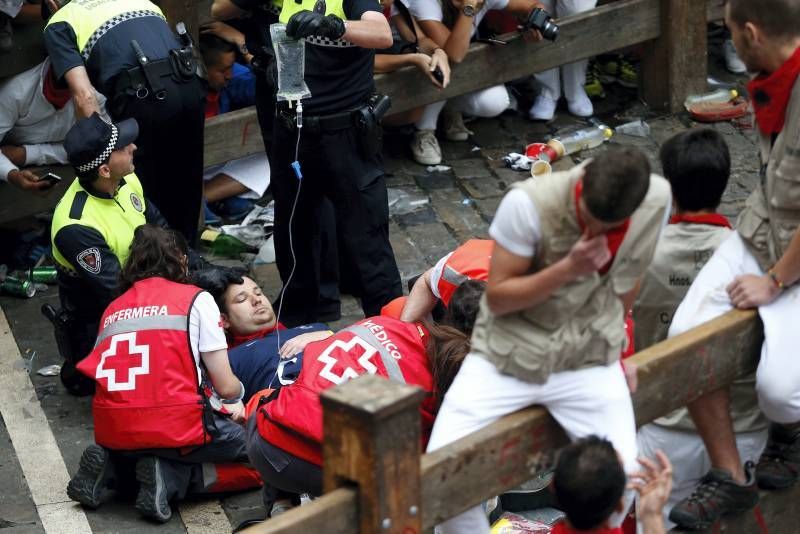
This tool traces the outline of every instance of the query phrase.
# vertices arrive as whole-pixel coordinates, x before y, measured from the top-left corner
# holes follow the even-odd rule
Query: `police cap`
[[[77,121],[68,132],[64,141],[64,148],[67,154],[69,161],[75,168],[79,174],[83,174],[99,167],[108,159],[113,151],[120,149],[134,142],[138,135],[138,123],[132,117],[115,124],[105,122],[96,111],[92,116]]]

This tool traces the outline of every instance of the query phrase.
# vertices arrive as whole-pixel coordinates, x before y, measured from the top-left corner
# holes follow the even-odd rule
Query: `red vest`
[[[453,252],[446,262],[437,287],[443,303],[447,307],[455,290],[464,282],[468,280],[488,281],[488,277],[490,262],[494,244],[493,240],[485,240],[471,239],[460,246]]]
[[[201,392],[199,366],[191,351],[188,330],[190,309],[195,298],[202,290],[194,286],[176,283],[155,277],[140,281],[109,305],[101,319],[97,342],[92,352],[77,365],[80,371],[96,381],[96,389],[93,402],[95,440],[99,445],[118,450],[133,450],[149,448],[174,448],[201,445],[211,440],[203,424],[205,399]]]
[[[319,396],[322,391],[360,375],[368,373],[421,387],[429,394],[421,406],[423,441],[427,442],[435,415],[434,385],[426,350],[425,332],[419,326],[387,317],[380,316],[363,320],[325,340],[308,345],[303,354],[302,369],[296,382],[281,389],[276,399],[261,407],[257,414],[257,424],[260,435],[270,443],[296,456],[318,465],[322,465],[321,444],[323,439],[322,410]]]

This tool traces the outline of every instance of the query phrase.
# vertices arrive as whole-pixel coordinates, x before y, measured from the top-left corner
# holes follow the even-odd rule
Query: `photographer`
[[[480,22],[489,10],[504,10],[526,19],[536,7],[543,7],[539,2],[532,0],[446,0],[440,4],[438,0],[413,0],[410,9],[423,31],[445,52],[452,62],[459,63],[464,59]],[[498,116],[510,105],[509,93],[503,84],[457,97],[445,108],[446,100],[427,105],[422,116],[415,124],[416,130],[412,144],[412,153],[416,162],[426,165],[434,165],[441,162],[441,149],[435,135],[438,118],[444,108],[444,136],[451,141],[465,141],[472,132],[464,126],[462,114],[487,118]],[[541,35],[535,30],[528,35],[535,40],[541,39]]]

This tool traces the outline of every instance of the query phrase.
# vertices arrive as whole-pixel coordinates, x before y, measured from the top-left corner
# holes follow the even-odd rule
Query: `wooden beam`
[[[420,469],[421,435],[419,407],[425,395],[420,388],[370,375],[363,375],[344,384],[326,391],[320,396],[324,411],[323,488],[325,492],[355,483],[359,490],[359,506],[358,531],[363,534],[391,533],[402,534],[421,531]]]
[[[644,99],[652,108],[676,112],[682,108],[683,102],[688,95],[705,91],[707,72],[707,31],[706,27],[707,3],[695,0],[662,0],[661,5],[661,28],[659,38],[648,46],[642,63],[641,80]]]
[[[233,159],[256,153],[263,153],[265,150],[256,113],[255,106],[242,109],[219,115],[206,120],[204,138],[204,167],[225,162]]]
[[[242,532],[246,534],[307,534],[319,533],[334,534],[353,534],[354,528],[358,521],[358,495],[356,490],[352,488],[340,488],[324,495],[305,506],[295,508],[263,523],[255,525]]]
[[[529,408],[503,418],[495,423],[442,449],[422,457],[423,501],[426,505],[423,511],[423,527],[428,528],[481,502],[490,496],[514,487],[532,478],[543,458],[543,451],[550,451],[566,443],[566,437],[547,412],[539,408]],[[675,338],[658,344],[632,357],[631,361],[639,366],[639,387],[633,401],[638,424],[645,424],[710,391],[727,385],[737,377],[753,370],[760,354],[761,326],[756,312],[733,311]]]

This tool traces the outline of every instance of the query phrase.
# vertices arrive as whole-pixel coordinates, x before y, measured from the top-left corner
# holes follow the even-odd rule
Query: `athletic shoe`
[[[273,518],[277,516],[287,512],[293,508],[294,508],[291,499],[277,499],[273,504],[271,508],[270,514],[270,518]]]
[[[414,133],[411,145],[411,149],[414,160],[418,163],[424,165],[436,165],[441,163],[442,159],[442,155],[440,146],[433,130],[417,130]]]
[[[67,494],[69,498],[90,508],[95,509],[112,498],[115,492],[113,487],[115,480],[115,470],[109,452],[101,446],[93,444],[87,447],[82,454],[78,471],[69,482],[67,488]]]
[[[755,477],[755,468],[752,462],[745,464],[746,484],[740,484],[733,479],[730,472],[720,469],[712,469],[703,477],[691,496],[679,502],[670,512],[669,519],[684,529],[696,530],[709,528],[712,524],[722,516],[744,512],[755,507],[759,500]]]
[[[553,119],[557,103],[554,99],[544,95],[538,95],[528,112],[528,115],[531,120],[542,121],[549,121]]]
[[[596,61],[591,61],[587,69],[584,88],[587,96],[593,99],[598,98],[605,98],[606,95],[600,79],[600,74],[598,65]]]
[[[59,372],[60,378],[63,385],[70,394],[75,396],[82,397],[93,395],[95,391],[95,381],[77,370],[74,363],[70,362],[64,361]]]
[[[731,39],[727,39],[723,42],[722,47],[723,53],[727,70],[736,74],[742,74],[747,71],[747,67],[739,57]]]
[[[221,216],[234,222],[241,221],[248,214],[252,211],[255,201],[239,197],[231,197],[216,203],[215,210]]]
[[[604,83],[617,83],[623,87],[634,88],[638,88],[638,74],[635,67],[621,56],[605,61],[598,61],[600,73],[600,80]]]
[[[443,126],[446,139],[452,141],[464,141],[468,140],[469,136],[475,134],[465,126],[462,114],[461,112],[445,107],[442,114]]]
[[[580,117],[591,117],[594,111],[592,102],[584,91],[577,99],[570,101],[568,99],[568,109],[571,114]]]
[[[757,470],[758,487],[765,489],[782,489],[790,487],[797,481],[800,470],[800,430],[795,424],[790,427],[773,423],[770,429],[769,441],[758,463]]]
[[[160,458],[152,456],[146,456],[138,460],[136,467],[136,477],[140,487],[135,504],[136,509],[144,516],[162,523],[168,522],[172,514],[166,487]]]
[[[207,225],[219,225],[222,221],[221,217],[209,208],[208,204],[204,200],[203,204],[204,216],[204,223]]]

